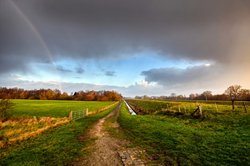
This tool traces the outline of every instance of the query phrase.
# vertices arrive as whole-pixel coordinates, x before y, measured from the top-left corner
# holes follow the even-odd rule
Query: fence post
[[[216,103],[215,104],[216,110],[218,113],[218,108]]]
[[[202,106],[201,105],[197,106],[199,107],[200,114],[203,115],[202,110]]]
[[[244,106],[245,113],[247,113],[247,109],[245,103],[246,102],[243,102],[243,106]]]
[[[69,115],[69,119],[72,120],[72,111],[70,111]]]
[[[235,109],[235,98],[236,97],[232,96],[232,111],[236,110]]]
[[[88,107],[86,110],[86,116],[88,116]]]
[[[180,110],[180,105],[178,105],[178,112],[182,112]]]

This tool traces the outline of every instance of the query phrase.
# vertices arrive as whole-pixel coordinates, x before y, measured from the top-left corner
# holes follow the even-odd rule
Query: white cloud
[[[135,84],[139,86],[146,87],[144,88],[149,87],[155,87],[157,83],[155,82],[149,82],[145,80],[141,80],[135,83]]]

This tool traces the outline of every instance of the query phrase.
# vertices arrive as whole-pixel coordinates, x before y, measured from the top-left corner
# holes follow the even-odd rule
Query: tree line
[[[0,99],[27,99],[48,100],[72,100],[93,101],[117,101],[122,99],[122,95],[114,91],[80,91],[69,94],[65,92],[61,92],[61,91],[57,89],[53,90],[52,89],[26,90],[18,88],[12,88],[0,87]]]
[[[224,100],[222,101],[231,100],[250,101],[250,90],[248,89],[244,89],[239,85],[231,85],[233,86],[229,86],[222,94],[217,94],[213,95],[212,92],[213,91],[204,91],[204,92],[200,94],[196,93],[193,93],[188,96],[182,95],[178,95],[175,93],[171,93],[171,95],[169,96],[147,96],[146,95],[142,96],[137,96],[134,98],[139,99],[151,99],[170,100]]]

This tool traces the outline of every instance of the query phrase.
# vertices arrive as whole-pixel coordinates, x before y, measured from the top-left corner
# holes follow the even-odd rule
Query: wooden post
[[[182,112],[180,110],[180,105],[178,105],[178,112]]]
[[[89,113],[88,112],[88,107],[86,110],[86,115],[87,117]]]
[[[199,112],[201,116],[203,115],[202,110],[202,106],[200,105],[197,107],[199,108]]]
[[[243,102],[243,106],[244,106],[245,113],[247,113],[247,109],[245,103],[246,102]]]
[[[72,111],[70,111],[69,115],[69,119],[72,120]]]
[[[234,111],[235,107],[235,99],[233,95],[232,97],[232,111]]]
[[[215,102],[215,107],[217,112],[218,112],[218,108],[216,103]]]

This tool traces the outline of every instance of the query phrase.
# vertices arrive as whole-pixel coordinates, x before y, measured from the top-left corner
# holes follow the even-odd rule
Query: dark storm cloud
[[[27,71],[29,68],[29,62],[37,62],[48,63],[49,59],[43,47],[37,38],[36,34],[32,30],[27,23],[11,4],[10,1],[2,0],[4,1],[0,1],[0,73],[3,73],[11,71]]]
[[[186,69],[174,68],[166,68],[152,69],[147,71],[143,71],[141,74],[145,76],[145,80],[150,83],[155,82],[166,87],[183,86],[193,85],[194,87],[195,85],[204,86],[201,84],[211,84],[211,82],[214,82],[216,77],[222,72],[213,66],[207,65],[200,65],[202,66],[197,66],[185,68]],[[218,81],[220,80],[215,80]]]
[[[106,71],[105,74],[106,76],[110,76],[111,77],[115,76],[115,72],[113,71]]]
[[[77,67],[76,69],[75,67],[76,73],[81,74],[82,74],[86,71],[82,68],[80,67]]]
[[[48,57],[47,52],[40,42],[43,40],[55,59],[67,56],[74,58],[108,58],[118,57],[126,54],[139,52],[144,49],[150,49],[163,55],[178,58],[196,60],[207,60],[220,61],[220,63],[227,63],[239,59],[243,59],[249,62],[250,42],[250,2],[249,0],[211,0],[207,1],[199,0],[159,0],[155,1],[149,0],[126,1],[122,0],[107,0],[103,1],[95,0],[87,0],[83,1],[75,0],[31,0],[13,1],[35,27],[39,35],[35,33],[22,16],[16,10],[13,4],[6,0],[2,0],[0,7],[0,60],[1,72],[9,71],[15,68],[22,68],[30,61],[47,61]],[[18,64],[10,67],[8,63]],[[40,34],[41,39],[38,39]],[[241,58],[234,58],[237,56]]]
[[[56,66],[57,71],[59,71],[65,73],[71,73],[73,71],[62,66],[58,65],[59,66]]]
[[[76,67],[75,70],[72,70],[60,65],[57,65],[56,68],[56,70],[61,72],[64,73],[70,73],[74,72],[78,74],[82,74],[86,71],[84,69],[80,67]]]

